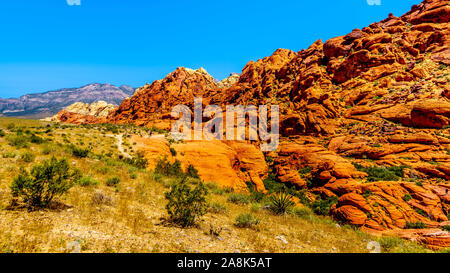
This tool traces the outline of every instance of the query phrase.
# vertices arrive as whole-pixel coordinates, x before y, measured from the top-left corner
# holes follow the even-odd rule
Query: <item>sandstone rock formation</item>
[[[115,106],[104,101],[100,101],[90,104],[77,102],[67,107],[58,113],[54,116],[44,120],[52,121],[69,123],[78,124],[85,124],[106,123],[106,118],[111,112],[115,110]]]
[[[305,189],[316,198],[338,198],[330,212],[336,219],[360,227],[368,232],[395,233],[435,247],[449,246],[449,233],[440,229],[450,215],[450,71],[448,67],[450,60],[450,1],[426,0],[401,17],[390,14],[387,19],[324,42],[318,40],[307,49],[296,52],[281,48],[270,56],[247,64],[238,78],[217,84],[204,69],[194,70],[179,68],[163,79],[138,89],[133,97],[127,99],[107,117],[107,122],[171,128],[171,107],[181,103],[193,108],[194,97],[203,97],[203,104],[279,105],[281,113],[280,132],[283,138],[278,150],[269,155],[275,159],[271,164],[262,163],[262,155],[250,148],[255,142],[234,144],[227,142],[191,142],[174,146],[183,162],[195,164],[204,180],[215,180],[224,186],[241,187],[245,181],[253,181],[262,192],[265,188],[261,183],[269,164],[278,181],[301,190]],[[148,142],[147,153],[151,159],[161,146],[167,155],[167,144]],[[406,228],[408,223],[421,223],[428,227],[423,232]]]

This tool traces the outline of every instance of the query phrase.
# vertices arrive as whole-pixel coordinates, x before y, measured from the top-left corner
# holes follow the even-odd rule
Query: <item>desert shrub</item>
[[[4,152],[6,153],[2,153],[2,157],[5,158],[14,158],[16,157],[16,153],[12,152]]]
[[[404,244],[403,243],[402,239],[394,237],[383,237],[378,240],[378,241],[383,249],[383,250],[387,252],[394,249],[400,245]]]
[[[156,182],[162,182],[163,180],[163,175],[160,175],[162,174],[152,172],[152,173],[149,174],[149,179]]]
[[[300,208],[296,207],[291,210],[292,214],[293,214],[298,217],[305,220],[309,220],[310,219],[314,216],[312,210],[306,207],[302,207]]]
[[[251,228],[256,226],[260,223],[260,219],[256,218],[256,217],[249,213],[245,213],[237,216],[235,221],[234,225],[241,228]]]
[[[450,225],[445,225],[440,228],[445,231],[450,232]]]
[[[137,174],[135,172],[131,172],[129,173],[130,179],[134,179],[133,180],[137,178]]]
[[[28,139],[26,136],[22,135],[13,135],[15,136],[10,136],[7,138],[9,145],[13,146],[16,148],[27,148],[28,146]]]
[[[112,178],[107,179],[106,184],[107,186],[112,187],[118,185],[120,182],[120,178],[116,176],[114,177],[110,177]]]
[[[198,171],[191,165],[189,165],[186,171],[187,172],[184,172],[181,166],[181,162],[177,159],[174,163],[170,163],[167,159],[167,157],[166,157],[159,160],[158,161],[154,171],[155,173],[171,177],[181,177],[179,178],[189,177],[197,179],[199,179]]]
[[[254,184],[250,182],[246,182],[247,187],[250,193],[249,198],[250,201],[259,203],[265,200],[266,196],[264,193],[257,191],[255,184]]]
[[[219,214],[220,213],[225,213],[227,211],[227,207],[224,205],[220,203],[210,203],[209,206],[209,211],[213,213]]]
[[[410,201],[412,198],[413,197],[409,194],[405,194],[402,199],[406,202]]]
[[[43,153],[41,154],[48,155],[52,153],[56,151],[55,150],[52,146],[49,145],[45,145],[42,149],[41,151]]]
[[[181,167],[181,162],[177,160],[173,163],[171,163],[167,160],[167,156],[162,159],[158,160],[157,164],[154,171],[156,173],[167,176],[182,176],[185,174],[184,173]]]
[[[406,222],[406,224],[404,228],[405,229],[423,229],[427,228],[427,225],[425,223],[418,221],[420,222]]]
[[[27,163],[33,162],[35,159],[35,155],[32,153],[28,152],[24,152],[21,156],[21,160]]]
[[[104,175],[109,173],[110,172],[110,168],[106,166],[103,166],[101,167],[97,170],[99,173]]]
[[[172,147],[170,147],[170,151],[172,156],[176,156],[177,154],[176,150]]]
[[[243,194],[237,193],[234,193],[230,194],[227,200],[228,202],[236,204],[248,204],[250,202],[249,197]]]
[[[14,128],[16,127],[14,123],[10,123],[7,125],[7,129],[10,130],[16,129]]]
[[[146,159],[142,153],[138,153],[137,156],[130,158],[124,158],[123,161],[128,164],[136,167],[140,169],[144,169],[147,168],[148,164],[148,160]]]
[[[205,185],[209,191],[210,192],[214,194],[220,195],[224,195],[225,194],[225,190],[219,186],[216,182],[206,182]]]
[[[89,176],[83,176],[78,182],[78,183],[80,186],[85,187],[94,186],[99,184],[99,182],[93,178]]]
[[[279,194],[273,195],[270,198],[270,210],[276,214],[284,214],[290,209],[295,206],[295,202],[293,200],[292,196],[284,192],[280,192]]]
[[[268,177],[264,180],[263,179],[263,183],[266,189],[269,193],[278,192],[280,192],[286,186],[280,181],[279,181],[274,173],[269,173]]]
[[[35,135],[36,134],[32,134],[30,137],[30,141],[31,143],[40,144],[44,143],[45,141],[44,139],[40,137]]]
[[[200,177],[198,173],[198,172],[193,165],[189,165],[186,171],[186,175],[189,177],[195,178],[199,179]]]
[[[169,215],[169,220],[174,223],[183,227],[188,227],[194,225],[197,219],[206,214],[208,207],[206,199],[208,192],[202,182],[194,186],[189,185],[184,178],[180,183],[176,183],[172,185],[170,191],[165,193],[165,197],[168,201],[166,208]]]
[[[337,203],[338,202],[338,198],[336,197],[331,197],[324,200],[320,198],[316,199],[311,205],[311,207],[314,212],[315,213],[321,215],[328,215],[331,207],[332,205]]]
[[[404,172],[405,166],[400,166],[382,167],[376,166],[364,167],[360,164],[354,163],[354,166],[360,171],[364,172],[368,174],[367,181],[371,182],[380,181],[397,181],[404,177]]]
[[[0,129],[0,137],[4,137],[6,135],[2,129]]]
[[[69,148],[73,156],[80,158],[84,158],[88,156],[89,152],[89,149],[85,148],[81,148],[74,145],[69,145]]]
[[[11,190],[13,197],[18,198],[16,197],[22,198],[22,201],[32,207],[47,207],[55,197],[59,197],[66,192],[72,187],[74,182],[78,180],[80,175],[77,170],[71,170],[70,166],[66,159],[57,160],[54,156],[50,160],[46,160],[41,164],[34,165],[30,173],[23,168],[21,168],[18,176],[13,181],[11,185]]]

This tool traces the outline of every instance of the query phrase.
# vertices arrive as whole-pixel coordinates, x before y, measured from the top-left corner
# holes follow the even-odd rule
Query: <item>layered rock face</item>
[[[100,101],[90,104],[77,102],[67,107],[59,112],[54,116],[44,120],[52,121],[69,123],[78,124],[91,124],[106,123],[107,121],[106,117],[115,110],[115,106],[104,101]]]
[[[265,167],[269,168],[280,182],[300,190],[306,189],[315,200],[333,197],[338,200],[329,211],[335,218],[374,233],[396,234],[436,247],[450,246],[450,234],[439,227],[447,225],[450,212],[450,80],[449,1],[426,0],[401,17],[391,15],[382,21],[325,42],[317,41],[307,49],[297,52],[279,48],[272,56],[247,64],[240,75],[225,83],[218,83],[202,69],[194,71],[180,67],[163,79],[141,88],[106,118],[110,123],[131,123],[144,126],[159,126],[167,129],[171,126],[170,111],[174,105],[183,104],[193,108],[194,97],[203,97],[203,104],[279,105],[281,113],[280,129],[282,140],[278,150],[265,155],[275,159],[269,164],[261,164],[261,155],[227,142],[189,143],[175,148],[186,155],[182,159],[198,168],[204,181],[216,180],[225,186],[241,187],[243,181],[253,181],[261,191],[265,190],[259,181],[263,179]],[[416,230],[403,228],[420,222],[429,228]],[[146,150],[157,150],[161,143],[148,143]],[[148,151],[149,159],[156,153]]]

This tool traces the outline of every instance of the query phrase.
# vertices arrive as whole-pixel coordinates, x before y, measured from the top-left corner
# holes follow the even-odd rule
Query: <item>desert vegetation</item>
[[[337,222],[328,216],[322,216],[332,202],[328,200],[309,201],[304,193],[277,184],[270,176],[265,182],[268,192],[264,195],[249,187],[247,194],[219,187],[216,183],[201,181],[197,171],[193,166],[182,167],[179,161],[170,162],[162,157],[154,169],[145,168],[148,164],[129,137],[125,137],[132,157],[128,159],[121,157],[117,147],[116,134],[124,135],[139,134],[139,128],[104,125],[72,126],[36,121],[0,118],[0,162],[0,252],[71,252],[74,244],[79,244],[81,252],[347,252],[368,252],[367,243],[374,240],[379,242],[385,252],[432,252],[427,249],[413,243],[398,239],[375,238],[361,232],[357,228]],[[414,227],[418,227],[419,223],[410,223]]]

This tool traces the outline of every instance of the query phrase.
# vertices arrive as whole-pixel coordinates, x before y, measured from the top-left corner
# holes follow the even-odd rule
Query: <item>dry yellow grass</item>
[[[109,133],[96,128],[83,128],[83,126],[54,126],[44,122],[0,118],[0,128],[8,135],[0,138],[0,252],[212,252],[337,252],[368,252],[367,245],[372,239],[381,241],[385,251],[428,251],[418,246],[401,240],[382,241],[369,236],[350,227],[338,225],[329,218],[311,215],[303,218],[290,214],[278,216],[267,210],[251,204],[243,205],[233,204],[227,201],[229,194],[220,191],[207,197],[210,203],[219,203],[226,207],[225,211],[206,214],[196,227],[185,229],[163,225],[161,219],[166,216],[164,193],[167,189],[164,182],[157,182],[152,179],[151,171],[138,169],[124,163],[117,159],[116,139]],[[66,157],[72,166],[81,170],[84,176],[88,176],[99,183],[87,186],[77,185],[58,200],[66,206],[58,208],[30,212],[26,210],[7,210],[11,200],[9,185],[21,166],[29,169],[33,164],[49,158],[54,155],[59,158]],[[28,130],[52,142],[42,144],[31,144],[26,148],[18,149],[8,144],[7,137],[15,134],[8,127],[13,122],[16,128],[22,126],[24,131]],[[109,154],[112,156],[79,158],[73,157],[65,145],[70,143],[82,147],[89,147],[94,154]],[[239,228],[234,225],[236,217],[243,213],[251,213],[262,221],[254,228]],[[34,162],[24,162],[19,155],[25,152],[31,152],[36,156]],[[114,187],[108,187],[105,183],[109,177],[120,177],[120,183]],[[126,137],[129,146],[128,151],[132,154],[134,147],[130,139]],[[139,129],[131,129],[125,135]],[[219,236],[211,234],[211,230],[215,231]]]

